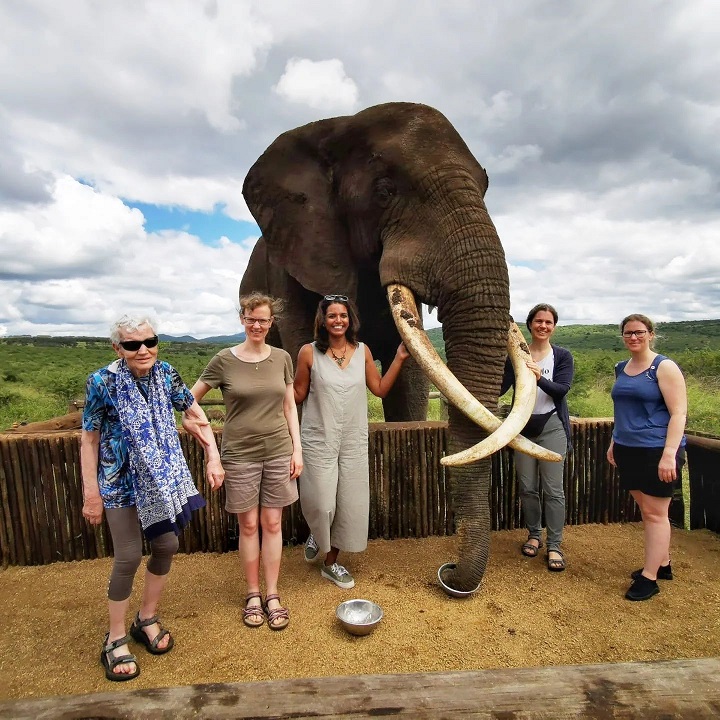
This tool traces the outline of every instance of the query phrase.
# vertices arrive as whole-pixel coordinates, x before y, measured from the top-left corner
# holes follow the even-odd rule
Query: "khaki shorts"
[[[290,479],[290,469],[291,455],[270,460],[253,462],[222,462],[225,472],[224,486],[226,495],[225,508],[228,513],[244,513],[258,506],[274,508],[280,508],[291,504],[298,499],[297,479]]]

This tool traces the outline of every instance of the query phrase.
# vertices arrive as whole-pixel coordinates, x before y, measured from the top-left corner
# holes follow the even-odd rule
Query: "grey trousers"
[[[548,420],[539,437],[531,438],[536,444],[563,455],[563,461],[557,462],[541,461],[519,452],[514,453],[516,471],[519,483],[521,506],[529,537],[540,540],[542,528],[542,511],[539,494],[541,486],[543,492],[548,550],[557,549],[562,541],[565,518],[565,501],[563,481],[564,461],[567,450],[567,437],[561,421],[557,414],[553,414]]]

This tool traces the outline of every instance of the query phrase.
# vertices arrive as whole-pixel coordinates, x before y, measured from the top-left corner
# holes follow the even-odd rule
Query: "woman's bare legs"
[[[260,511],[260,522],[262,529],[262,563],[265,576],[266,596],[278,595],[278,583],[282,553],[282,516],[283,508],[262,507]],[[268,609],[272,610],[282,606],[276,598],[267,602]],[[279,625],[282,620],[276,621]]]
[[[636,490],[630,492],[640,508],[643,522],[644,542],[644,561],[643,576],[656,581],[658,568],[662,565],[667,565],[670,561],[669,552],[670,548],[671,530],[668,512],[671,498],[657,497],[648,495]]]
[[[138,615],[142,621],[156,615],[160,599],[168,577],[168,575],[156,575],[146,570],[142,597]],[[156,622],[154,624],[144,627],[143,630],[151,641],[162,631],[160,627]],[[168,633],[157,643],[157,649],[161,650],[166,648],[171,639],[171,635]]]
[[[237,514],[240,530],[239,553],[246,580],[248,594],[260,591],[259,569],[260,565],[260,547],[258,527],[259,517],[259,510],[257,506],[247,511]],[[261,601],[259,597],[247,601],[248,606],[261,607]]]

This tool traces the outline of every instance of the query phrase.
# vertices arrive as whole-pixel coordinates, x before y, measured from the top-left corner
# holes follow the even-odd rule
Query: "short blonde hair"
[[[240,314],[243,315],[245,311],[252,311],[261,306],[269,306],[271,314],[277,321],[283,310],[284,304],[283,300],[271,296],[258,291],[254,291],[245,296],[240,296],[239,300],[240,306]]]

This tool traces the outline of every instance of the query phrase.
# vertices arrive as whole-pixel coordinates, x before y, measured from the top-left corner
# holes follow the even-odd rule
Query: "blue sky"
[[[203,244],[210,246],[216,246],[221,237],[225,237],[235,243],[242,243],[250,236],[258,236],[260,231],[256,223],[232,219],[223,211],[224,207],[221,203],[217,205],[212,213],[193,210],[180,207],[167,207],[154,205],[146,203],[132,202],[125,199],[123,201],[128,207],[140,210],[145,218],[145,228],[148,233],[156,233],[168,230],[178,230],[198,237]]]

